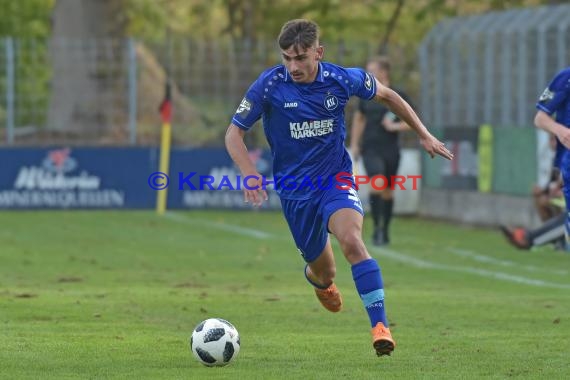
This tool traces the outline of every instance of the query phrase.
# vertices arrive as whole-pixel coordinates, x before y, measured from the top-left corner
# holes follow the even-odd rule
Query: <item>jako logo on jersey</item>
[[[334,110],[338,105],[339,103],[337,98],[335,97],[337,96],[331,95],[329,94],[325,99],[324,104],[326,109],[330,111]]]
[[[327,120],[322,120],[298,122],[290,122],[290,128],[291,136],[295,139],[299,139],[308,137],[312,137],[325,135],[333,132],[333,127],[334,119],[325,119]]]
[[[296,102],[285,102],[284,104],[284,108],[294,108],[298,107],[298,103]]]

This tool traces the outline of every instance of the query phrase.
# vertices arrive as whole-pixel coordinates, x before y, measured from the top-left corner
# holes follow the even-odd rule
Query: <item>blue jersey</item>
[[[232,120],[233,125],[248,131],[262,115],[264,131],[272,152],[274,178],[288,184],[286,186],[277,184],[276,189],[282,199],[310,199],[316,193],[322,191],[321,185],[342,172],[352,173],[352,163],[344,144],[346,134],[344,109],[350,97],[354,95],[367,100],[372,99],[376,92],[376,84],[373,76],[358,68],[346,68],[320,61],[316,78],[312,83],[295,83],[283,65],[278,65],[263,72],[247,91]]]
[[[558,73],[544,91],[537,102],[536,107],[550,115],[556,114],[555,119],[557,122],[570,128],[570,67],[567,67]],[[557,145],[554,165],[560,167],[563,152],[567,149],[557,140]]]

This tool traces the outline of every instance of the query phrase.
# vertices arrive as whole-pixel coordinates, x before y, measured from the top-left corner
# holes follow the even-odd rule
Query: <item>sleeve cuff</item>
[[[241,129],[247,131],[249,130],[249,127],[246,126],[242,123],[238,121],[234,118],[232,118],[232,123]]]
[[[540,104],[537,104],[536,107],[537,109],[542,111],[548,114],[548,115],[552,115],[554,112],[552,111]]]

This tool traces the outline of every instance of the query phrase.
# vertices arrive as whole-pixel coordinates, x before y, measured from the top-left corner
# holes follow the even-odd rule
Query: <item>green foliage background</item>
[[[228,42],[238,46],[244,42],[265,47],[267,42],[275,39],[283,23],[291,18],[309,18],[318,22],[321,28],[322,42],[327,48],[326,58],[345,65],[341,57],[350,55],[353,62],[356,54],[362,55],[359,64],[363,64],[367,54],[388,52],[398,69],[393,71],[393,79],[414,98],[418,91],[420,79],[415,66],[417,47],[430,29],[444,18],[522,7],[530,7],[565,2],[561,0],[512,0],[508,1],[488,0],[361,0],[355,1],[323,0],[105,0],[105,5],[112,9],[113,21],[118,24],[110,36],[117,38],[131,37],[159,46],[166,46],[168,41],[198,39],[220,43]],[[16,56],[16,126],[44,126],[48,104],[51,75],[47,45],[50,34],[52,12],[56,6],[66,6],[64,0],[0,0],[3,11],[0,15],[0,37],[14,37]],[[0,70],[5,71],[5,43],[0,39]],[[212,131],[208,125],[202,137],[194,135],[195,142],[211,139]],[[6,125],[4,103],[0,100],[0,126]],[[209,109],[207,115],[219,114],[222,121],[227,119],[227,113]],[[5,93],[6,75],[0,75],[0,93]],[[206,103],[211,104],[215,99],[207,99]],[[212,125],[220,126],[217,119]]]
[[[444,18],[505,9],[563,3],[565,0],[457,0],[453,1],[439,0],[367,0],[351,1],[329,0],[115,0],[108,0],[109,6],[119,10],[118,20],[127,20],[127,31],[130,36],[158,40],[164,39],[169,31],[182,35],[205,38],[244,37],[254,38],[267,37],[273,38],[286,19],[303,17],[313,19],[320,23],[324,37],[335,41],[341,38],[378,40],[386,33],[386,25],[401,2],[402,7],[396,24],[397,32],[391,35],[390,42],[397,43],[418,42],[434,24]],[[0,0],[3,12],[0,16],[0,36],[44,38],[50,34],[50,14],[58,0]]]

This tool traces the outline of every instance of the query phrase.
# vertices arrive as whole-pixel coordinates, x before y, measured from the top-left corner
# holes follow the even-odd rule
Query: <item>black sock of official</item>
[[[558,216],[550,219],[544,223],[541,227],[527,232],[527,238],[531,246],[538,246],[553,242],[565,235],[564,234],[564,226],[566,218],[565,212]]]
[[[394,203],[393,199],[389,199],[391,200],[384,200],[383,205],[383,225],[382,227],[386,238],[388,237],[388,233],[389,225],[391,221],[393,213]]]
[[[383,205],[383,200],[379,194],[370,194],[369,200],[370,202],[372,216],[375,228],[379,226],[382,213]]]

